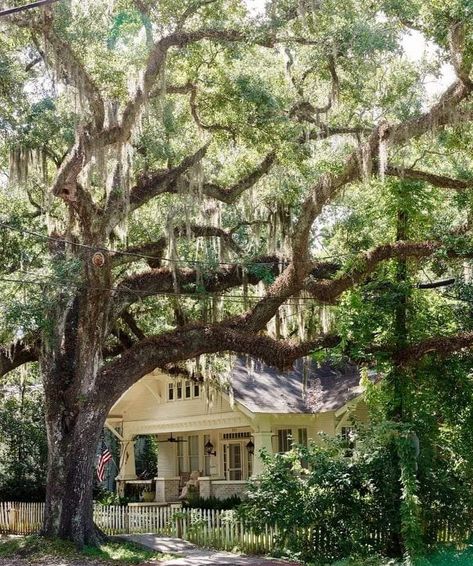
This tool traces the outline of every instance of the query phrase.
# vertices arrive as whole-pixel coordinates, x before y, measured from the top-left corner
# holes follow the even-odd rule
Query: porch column
[[[261,432],[253,432],[254,446],[255,444],[254,451],[253,476],[257,476],[262,473],[263,469],[263,464],[262,460],[260,456],[260,450],[265,449],[270,455],[272,452],[272,431],[263,431]]]
[[[120,459],[120,466],[119,473],[117,479],[119,480],[132,479],[136,479],[135,456],[135,449],[134,451],[135,442],[131,439],[126,439],[121,442]]]

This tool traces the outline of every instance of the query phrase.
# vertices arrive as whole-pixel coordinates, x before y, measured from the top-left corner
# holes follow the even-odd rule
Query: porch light
[[[250,441],[246,444],[246,448],[247,450],[249,455],[253,455],[254,454],[254,450],[255,446],[252,440],[250,438]]]
[[[210,440],[205,444],[205,446],[204,447],[207,455],[212,455],[216,456],[216,451],[214,451],[214,447]]]

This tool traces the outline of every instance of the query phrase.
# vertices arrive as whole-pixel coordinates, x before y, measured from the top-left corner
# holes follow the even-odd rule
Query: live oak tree
[[[329,324],[338,304],[354,289],[363,289],[392,260],[412,262],[412,278],[422,280],[422,270],[442,260],[449,275],[460,273],[471,256],[471,141],[472,43],[471,10],[468,1],[395,3],[388,0],[371,2],[271,2],[264,15],[251,15],[243,1],[218,0],[153,2],[146,0],[77,2],[66,0],[37,12],[4,17],[0,42],[2,129],[2,340],[0,367],[2,376],[29,362],[39,362],[44,387],[49,456],[44,533],[91,545],[101,538],[92,521],[92,481],[95,450],[108,410],[129,387],[156,367],[171,372],[193,371],[185,362],[195,360],[193,376],[205,375],[210,356],[229,352],[247,354],[285,370],[299,357],[324,348],[351,353],[347,319]],[[443,355],[471,348],[473,333],[451,324],[430,335],[427,331],[399,346],[363,329],[356,335],[360,361],[381,352],[402,368],[435,351]],[[437,195],[435,207],[420,198],[416,204],[430,221],[421,233],[395,236],[386,220],[389,188],[398,177],[416,194],[426,185]],[[438,52],[428,61],[409,62],[402,54],[402,43],[410,32],[434,42]],[[447,60],[454,68],[456,79],[438,95],[428,94],[425,85]],[[351,200],[379,210],[357,227]],[[351,231],[351,250],[343,229]]]

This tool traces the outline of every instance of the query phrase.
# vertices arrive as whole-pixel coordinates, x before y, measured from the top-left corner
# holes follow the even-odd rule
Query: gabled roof
[[[357,367],[348,363],[341,367],[325,363],[321,365],[309,358],[298,360],[291,371],[282,372],[257,360],[244,356],[238,357],[229,377],[233,390],[234,399],[253,413],[320,413],[339,409],[349,401],[361,394],[363,390],[359,383],[360,375]]]

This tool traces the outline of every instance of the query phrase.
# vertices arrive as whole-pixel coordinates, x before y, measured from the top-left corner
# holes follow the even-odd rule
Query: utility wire
[[[112,255],[120,255],[136,257],[141,259],[158,260],[173,263],[182,263],[202,265],[207,265],[212,264],[228,266],[247,266],[248,264],[259,265],[270,265],[274,263],[266,261],[262,262],[248,260],[248,262],[221,262],[198,260],[175,259],[156,255],[153,256],[125,250],[113,250],[109,248],[100,246],[94,246],[52,236],[48,236],[29,230],[22,228],[18,228],[6,223],[0,223],[0,228],[15,231],[22,234],[30,235],[39,239],[75,246],[96,251],[101,251]],[[322,261],[330,259],[338,259],[344,257],[355,257],[359,255],[358,253],[347,253],[343,254],[335,254],[322,257],[315,259],[318,261]],[[292,263],[302,263],[295,260],[291,262],[288,260],[278,260],[279,263],[287,264]]]
[[[0,17],[22,12],[28,10],[48,5],[60,1],[58,0],[37,0],[37,1],[23,6],[8,8],[0,11]]]
[[[103,287],[87,287],[88,290],[106,291],[115,292],[121,290],[140,295],[146,295],[146,297],[160,296],[167,297],[174,297],[189,298],[197,300],[209,300],[213,298],[220,298],[231,303],[243,303],[247,300],[259,301],[265,298],[265,296],[251,295],[244,297],[240,295],[228,295],[223,291],[220,295],[212,294],[186,292],[179,291],[177,292],[169,292],[159,291],[151,293],[145,290],[126,288],[113,287],[109,288]],[[53,279],[30,279],[10,278],[0,277],[0,282],[10,283],[25,284],[58,288],[65,287],[65,283],[78,283],[78,281],[57,278],[55,282]],[[302,302],[310,302],[316,300],[311,297],[301,297],[296,300],[291,301],[287,301],[283,304],[297,306]],[[49,277],[38,274],[34,274],[38,277]]]

